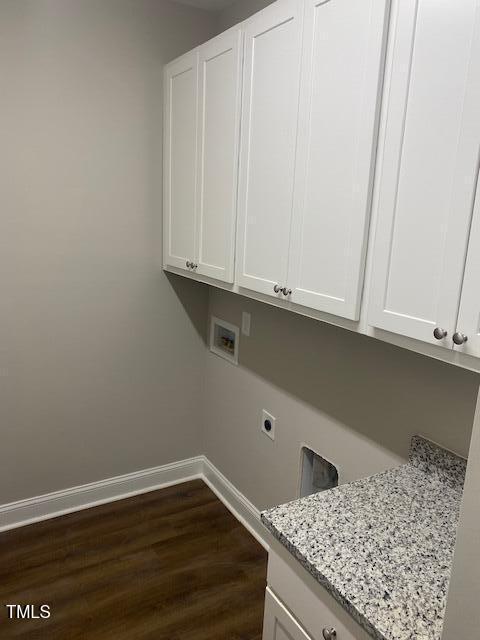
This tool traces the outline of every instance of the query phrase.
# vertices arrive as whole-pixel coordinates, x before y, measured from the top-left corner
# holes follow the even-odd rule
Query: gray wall
[[[0,397],[0,503],[154,466],[206,451],[215,464],[260,507],[296,496],[300,442],[305,442],[339,464],[343,481],[394,465],[406,456],[411,433],[420,432],[463,454],[467,452],[478,376],[373,340],[213,289],[210,294],[211,312],[239,325],[242,309],[252,311],[252,336],[241,340],[240,366],[234,367],[205,350],[208,292],[204,286],[161,273],[162,64],[209,38],[220,27],[236,23],[267,2],[240,2],[218,15],[159,0],[6,0],[0,4],[2,107],[0,123]],[[260,409],[267,408],[278,418],[277,437],[273,445],[259,430]]]
[[[253,14],[262,9],[266,6],[272,3],[273,0],[236,0],[238,1],[230,5],[218,13],[218,31],[220,32],[244,20]]]
[[[419,433],[463,455],[467,455],[480,379],[478,375],[388,344],[229,293],[212,289],[210,295],[210,313],[240,326],[242,310],[252,313],[252,328],[250,337],[241,336],[239,366],[235,367],[212,353],[208,355],[205,402],[205,453],[255,505],[261,508],[295,498],[298,490],[300,447],[304,442],[340,467],[340,481],[347,481],[389,468],[403,461],[407,457],[411,435]],[[277,417],[276,436],[274,443],[260,431],[260,417],[263,407]]]
[[[177,460],[201,452],[199,408],[205,351],[204,337],[207,297],[206,289],[183,280],[171,283],[160,269],[162,191],[162,64],[209,38],[216,27],[215,15],[160,0],[2,0],[0,7],[0,70],[1,84],[0,153],[0,503]]]

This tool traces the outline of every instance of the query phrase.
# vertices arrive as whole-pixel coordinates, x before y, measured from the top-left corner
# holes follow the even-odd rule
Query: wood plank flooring
[[[267,553],[229,512],[201,480],[197,480],[0,534],[0,640],[261,640]],[[46,620],[8,620],[6,604],[50,604],[52,617]]]

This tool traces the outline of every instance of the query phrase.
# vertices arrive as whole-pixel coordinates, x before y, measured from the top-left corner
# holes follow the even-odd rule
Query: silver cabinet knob
[[[273,289],[275,293],[280,293],[282,291],[282,287],[280,285],[276,284],[277,285],[274,285]]]
[[[286,296],[290,295],[292,292],[292,290],[287,288],[288,287],[284,287],[282,290],[283,295]]]
[[[324,628],[322,632],[323,638],[326,640],[334,640],[337,636],[337,634],[335,628],[331,627],[329,628]]]
[[[191,268],[192,264],[188,259],[186,262],[186,266],[187,268]]]
[[[440,340],[444,339],[448,335],[446,330],[442,329],[444,328],[437,327],[433,332],[435,339]]]
[[[457,332],[452,336],[453,342],[457,345],[462,345],[467,342],[468,338],[469,337],[463,334],[464,333]]]

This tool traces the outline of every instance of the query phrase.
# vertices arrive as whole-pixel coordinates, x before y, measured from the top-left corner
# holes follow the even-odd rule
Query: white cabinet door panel
[[[264,622],[262,640],[311,640],[310,638],[290,613],[268,587],[266,588],[265,599]]]
[[[459,312],[455,330],[467,336],[468,340],[461,346],[454,345],[455,350],[480,358],[480,175],[477,164],[477,173],[476,196],[471,204],[473,212],[464,276]],[[476,143],[477,149],[480,150],[480,12],[480,2],[478,4],[472,50],[472,59],[469,72],[468,90],[464,104],[465,119],[469,123],[468,134],[469,139]],[[470,176],[465,176],[465,180],[470,180]]]
[[[473,356],[480,357],[480,180],[478,180],[474,214],[472,224],[462,293],[459,314],[456,327],[457,331],[464,334],[469,339],[462,346],[455,345],[454,349]]]
[[[379,204],[373,263],[373,275],[369,319],[370,325],[450,348],[457,313],[471,213],[471,204],[478,154],[478,141],[470,137],[471,115],[465,112],[465,102],[468,89],[468,70],[473,58],[472,47],[477,0],[443,0],[395,0],[391,35],[393,47],[389,54],[391,73],[385,93],[386,122],[383,157],[379,165]],[[449,337],[440,342],[434,339],[433,330],[438,326],[448,331]]]
[[[224,33],[200,48],[199,73],[199,109],[200,119],[198,149],[199,153],[198,162],[198,251],[197,255],[198,273],[227,282],[233,282],[234,270],[234,253],[240,119],[242,44],[242,29],[236,28]]]
[[[186,269],[186,260],[193,261],[196,253],[196,181],[197,143],[198,49],[169,64],[165,69],[165,103],[164,178],[164,215],[165,219],[164,238],[164,262],[169,265]]]
[[[302,4],[299,0],[278,0],[245,23],[245,46],[239,198],[238,257],[237,279],[239,285],[272,296],[275,283],[286,284],[292,207],[300,72]]]
[[[348,0],[306,0],[303,60],[294,214],[288,284],[293,289],[292,302],[352,319],[358,319],[362,286],[371,194],[385,37],[389,0],[365,0],[359,3]]]

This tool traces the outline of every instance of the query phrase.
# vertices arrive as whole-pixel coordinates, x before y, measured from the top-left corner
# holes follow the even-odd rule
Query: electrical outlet
[[[265,410],[262,410],[261,425],[261,431],[272,440],[276,439],[275,438],[275,426],[276,418],[269,413]]]
[[[251,316],[251,314],[247,312],[242,312],[242,324],[241,328],[242,334],[246,336],[250,336]]]

